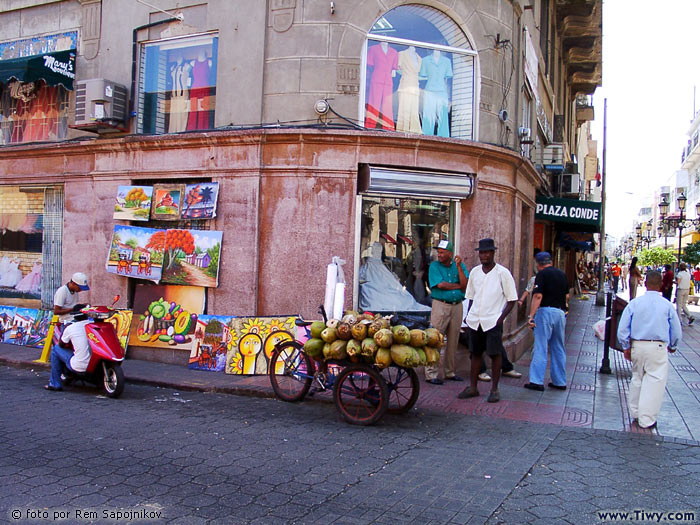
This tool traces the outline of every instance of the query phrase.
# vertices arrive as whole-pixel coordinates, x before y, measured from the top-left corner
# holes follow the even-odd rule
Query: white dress
[[[0,286],[10,287],[13,288],[21,281],[23,276],[21,270],[18,269],[19,263],[16,261],[9,261],[7,272],[4,272],[0,278]]]

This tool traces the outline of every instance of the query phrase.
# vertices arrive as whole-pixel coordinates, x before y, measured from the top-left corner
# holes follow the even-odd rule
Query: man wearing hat
[[[78,292],[89,290],[88,281],[86,275],[81,272],[77,272],[72,275],[71,280],[66,284],[60,287],[56,292],[54,298],[54,314],[58,315],[61,323],[71,320],[71,313],[78,302]]]
[[[481,264],[471,270],[465,297],[469,300],[469,309],[465,320],[468,326],[471,357],[471,385],[463,390],[457,397],[461,399],[478,397],[478,379],[483,359],[484,352],[491,357],[492,367],[492,384],[488,402],[493,403],[500,401],[498,387],[502,363],[501,353],[504,351],[502,339],[502,328],[504,320],[514,307],[518,299],[515,282],[509,270],[494,261],[496,247],[492,238],[480,239],[477,249]]]
[[[550,377],[549,387],[560,390],[566,390],[566,353],[564,343],[565,334],[566,312],[569,291],[568,280],[563,271],[552,266],[552,259],[550,253],[542,251],[535,256],[537,272],[528,322],[528,326],[533,329],[535,338],[529,375],[529,382],[523,386],[529,390],[543,391],[545,371],[547,364],[548,347],[551,354]]]
[[[437,246],[437,260],[432,262],[429,267],[428,275],[432,298],[431,325],[447,336],[443,362],[445,379],[456,381],[464,380],[455,374],[455,357],[459,336],[462,317],[462,304],[469,274],[460,256],[453,257],[454,248],[452,242],[442,239]],[[425,366],[426,381],[431,384],[440,385],[444,383],[438,378],[439,366]]]

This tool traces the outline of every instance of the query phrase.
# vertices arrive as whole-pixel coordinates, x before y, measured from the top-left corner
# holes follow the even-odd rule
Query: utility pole
[[[605,306],[605,284],[604,280],[605,272],[605,220],[606,198],[606,132],[607,110],[607,98],[604,99],[603,132],[602,174],[601,201],[601,221],[599,249],[599,265],[598,288],[596,295],[596,306]]]

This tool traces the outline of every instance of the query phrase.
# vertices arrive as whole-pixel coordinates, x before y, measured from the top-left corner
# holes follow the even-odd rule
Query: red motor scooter
[[[113,326],[107,320],[115,311],[111,307],[101,306],[89,306],[78,310],[93,320],[86,324],[85,329],[91,352],[91,357],[86,370],[80,373],[68,371],[64,371],[63,385],[68,385],[74,380],[87,382],[102,388],[108,397],[117,398],[122,394],[125,384],[125,379],[121,364],[125,356],[125,351],[120,342]],[[112,307],[119,298],[117,295]]]

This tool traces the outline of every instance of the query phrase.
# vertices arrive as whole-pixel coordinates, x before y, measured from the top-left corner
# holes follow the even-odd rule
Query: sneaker
[[[438,378],[434,378],[436,379],[427,379],[426,382],[430,384],[437,385],[443,385],[444,381]]]
[[[487,382],[491,381],[491,377],[488,373],[484,372],[485,373],[480,373],[478,376],[478,380],[481,381]]]
[[[695,319],[693,318],[695,317],[690,317],[688,323],[688,325],[692,325],[693,324]]]
[[[544,386],[542,385],[530,382],[522,386],[527,389],[543,392],[544,390]]]
[[[521,378],[523,374],[519,372],[514,369],[507,372],[503,372],[501,376],[506,376],[512,378]]]

